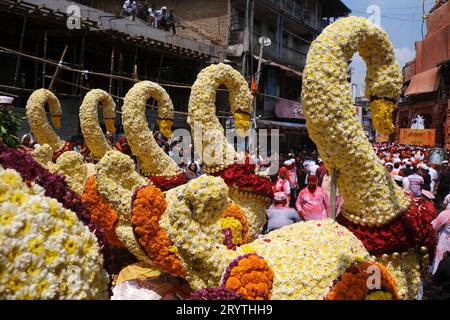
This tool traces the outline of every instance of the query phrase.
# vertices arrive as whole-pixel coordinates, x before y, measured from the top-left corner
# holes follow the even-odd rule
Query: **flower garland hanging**
[[[395,220],[387,224],[377,227],[362,226],[351,222],[346,219],[344,215],[339,215],[336,220],[341,224],[346,227],[360,239],[371,254],[378,255],[407,251],[412,248],[419,246],[423,246],[427,248],[430,254],[433,255],[437,242],[437,237],[430,222],[435,218],[435,213],[428,209],[424,204],[424,200],[420,198],[412,197],[410,201],[414,204],[406,212]]]
[[[270,180],[266,178],[259,176],[255,174],[255,170],[256,166],[253,164],[234,164],[221,171],[210,172],[210,174],[214,176],[219,176],[223,178],[227,185],[231,186],[235,186],[241,189],[245,190],[250,191],[261,197],[272,199],[273,197],[272,184]]]
[[[98,225],[103,231],[108,242],[111,246],[118,247],[123,247],[123,245],[117,237],[115,231],[115,227],[117,223],[118,219],[118,215],[98,193],[96,184],[96,180],[95,176],[90,176],[86,182],[82,196],[83,203],[86,207],[90,213],[92,221]]]
[[[167,191],[171,189],[187,183],[187,178],[186,174],[183,172],[173,176],[149,176],[148,178],[152,183],[153,185],[157,187],[163,191]]]
[[[326,300],[363,300],[367,298],[371,300],[378,298],[382,299],[384,298],[391,297],[391,299],[398,300],[398,296],[396,284],[394,279],[383,265],[378,263],[359,262],[351,265],[344,274],[339,277],[334,283],[332,290],[326,295]],[[371,274],[370,268],[379,270],[380,274],[380,287],[371,291],[368,287],[368,281]]]
[[[0,212],[0,299],[108,299],[108,274],[102,269],[103,259],[97,239],[93,233],[77,219],[76,215],[55,200],[44,196],[44,189],[36,184],[23,182],[20,174],[13,170],[0,168],[0,190],[1,195]]]
[[[168,237],[166,231],[161,227],[159,222],[166,209],[167,205],[161,190],[151,186],[144,186],[135,191],[132,199],[131,216],[131,221],[137,240],[153,263],[159,268],[164,271],[183,278],[185,274],[180,261],[178,257],[176,248]],[[152,199],[151,206],[148,206],[148,199]]]

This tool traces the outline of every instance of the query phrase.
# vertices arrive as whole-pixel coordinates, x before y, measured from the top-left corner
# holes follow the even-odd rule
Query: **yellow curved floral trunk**
[[[27,102],[26,109],[26,113],[31,130],[35,136],[39,144],[43,145],[46,144],[50,145],[54,152],[60,149],[64,146],[64,141],[61,140],[48,122],[45,110],[45,105],[48,104],[53,124],[58,128],[59,128],[61,124],[60,122],[62,114],[61,106],[57,97],[50,91],[46,89],[38,89],[32,93]]]
[[[106,127],[109,132],[114,133],[115,131],[114,123],[115,119],[115,112],[116,106],[112,98],[106,91],[99,89],[95,89],[88,92],[84,98],[79,112],[80,120],[80,126],[87,145],[89,149],[92,153],[95,159],[100,159],[107,151],[112,150],[105,138],[98,121],[98,107],[100,103],[103,108],[103,115]]]
[[[149,129],[146,117],[146,103],[148,99],[153,98],[157,101],[158,107],[158,122],[162,133],[167,136],[170,136],[170,125],[173,121],[173,106],[170,98],[166,91],[159,85],[150,81],[143,81],[134,85],[127,93],[124,100],[122,119],[124,129],[127,139],[132,151],[141,161],[141,170],[145,176],[173,176],[180,173],[180,171],[177,165],[158,145],[155,140],[152,133]]]
[[[368,69],[366,79],[366,97],[373,99],[389,98],[395,101],[401,92],[402,74],[393,54],[393,48],[385,32],[374,25],[364,18],[356,17],[349,17],[338,21],[326,28],[320,36],[314,41],[308,54],[304,73],[302,97],[303,109],[307,123],[308,131],[328,169],[338,169],[338,186],[345,198],[343,215],[351,221],[364,225],[379,226],[391,221],[408,208],[410,201],[389,175],[379,161],[359,122],[351,100],[350,85],[345,77],[348,64],[354,53],[358,52],[366,62]],[[380,112],[386,111],[377,104],[377,110],[373,109],[374,125],[386,133],[392,126],[381,127],[385,124],[380,117]]]
[[[198,75],[196,80],[192,87],[189,102],[189,111],[188,122],[191,128],[194,139],[194,144],[201,160],[208,168],[218,168],[233,164],[238,156],[232,144],[229,144],[224,134],[224,130],[217,117],[215,104],[216,96],[216,92],[220,85],[224,85],[230,90],[229,95],[229,102],[236,124],[236,128],[244,132],[248,130],[250,123],[249,121],[252,110],[252,97],[247,84],[241,74],[230,66],[221,63],[203,69]]]
[[[247,83],[240,73],[228,65],[221,63],[204,68],[198,75],[197,79],[192,87],[189,102],[189,111],[188,122],[192,131],[195,148],[201,160],[206,165],[205,172],[223,169],[235,163],[237,156],[234,146],[229,143],[224,133],[224,130],[217,117],[215,103],[217,90],[222,84],[229,89],[229,102],[238,134],[244,135],[250,127],[250,115],[252,111],[252,97]],[[258,197],[249,197],[249,193],[235,188],[234,192],[230,192],[230,198],[244,210],[249,224],[249,238],[251,242],[261,233],[266,221],[266,215],[267,201]]]

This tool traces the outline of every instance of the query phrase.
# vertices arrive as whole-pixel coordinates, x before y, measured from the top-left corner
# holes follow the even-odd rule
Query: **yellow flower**
[[[12,193],[11,198],[11,202],[16,205],[19,206],[20,206],[25,202],[27,197],[26,194],[21,191],[16,191]]]
[[[14,217],[14,214],[10,211],[5,211],[1,213],[0,214],[0,222],[1,224],[6,225],[10,224]]]
[[[30,205],[30,207],[31,211],[36,214],[40,213],[42,211],[42,207],[40,203],[35,202]]]
[[[67,210],[64,214],[63,219],[64,224],[65,224],[70,227],[72,227],[74,224],[76,220],[72,212],[68,211]]]
[[[11,291],[15,292],[21,289],[23,285],[22,281],[16,276],[14,274],[9,280],[7,283],[8,286]]]
[[[26,271],[27,275],[31,278],[32,278],[38,275],[40,271],[35,265],[31,265]]]
[[[20,227],[18,231],[18,235],[23,236],[24,236],[29,233],[30,229],[30,224],[26,219],[23,223],[22,227]]]
[[[47,264],[51,264],[58,256],[58,252],[51,250],[47,250],[45,253],[45,261]]]
[[[64,247],[69,255],[76,251],[77,246],[76,242],[72,239],[69,239],[65,242]]]
[[[43,280],[37,285],[36,290],[39,296],[43,296],[42,295],[49,286],[49,283],[45,280]]]
[[[16,187],[19,186],[22,181],[20,176],[8,170],[4,170],[6,171],[2,174],[1,178],[3,181],[4,182],[12,187]]]
[[[41,240],[37,238],[34,238],[28,241],[28,246],[31,252],[32,252],[37,255],[40,255],[43,251],[43,244]]]

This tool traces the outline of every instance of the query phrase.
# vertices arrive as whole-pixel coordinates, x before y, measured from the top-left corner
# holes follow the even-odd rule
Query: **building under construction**
[[[310,44],[330,22],[349,13],[349,9],[339,0],[195,0],[158,0],[152,1],[158,8],[164,5],[174,10],[177,22],[176,34],[150,27],[140,15],[134,20],[120,15],[123,0],[99,0],[79,1],[51,0],[0,0],[1,29],[0,49],[1,63],[3,71],[0,77],[0,92],[16,95],[15,110],[23,113],[27,98],[33,90],[44,87],[52,89],[61,101],[64,115],[61,128],[56,131],[65,139],[80,132],[78,125],[78,111],[85,93],[92,88],[100,88],[109,92],[115,99],[120,111],[123,97],[136,80],[150,80],[161,84],[168,92],[173,101],[176,113],[175,127],[186,127],[186,117],[190,88],[200,70],[210,63],[226,61],[242,72],[249,82],[258,80],[255,117],[259,128],[278,128],[281,133],[281,144],[286,148],[298,149],[300,140],[309,140],[301,107],[301,86],[302,74]],[[225,125],[230,125],[226,91],[219,91],[217,97],[218,114]],[[79,7],[81,16],[79,28],[68,28],[68,20],[72,21],[75,15],[68,9],[72,5]],[[271,45],[265,48],[260,62],[260,45],[258,40],[261,35],[271,39]],[[156,123],[155,110],[148,109],[148,118],[151,125]],[[137,1],[140,10],[149,1]],[[20,133],[27,131],[28,127],[25,123]]]

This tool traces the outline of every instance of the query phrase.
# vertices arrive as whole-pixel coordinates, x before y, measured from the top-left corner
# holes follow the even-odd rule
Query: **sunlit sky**
[[[388,34],[394,46],[397,60],[402,68],[406,62],[412,60],[415,56],[415,42],[422,40],[422,19],[423,13],[422,4],[424,1],[426,14],[433,6],[436,0],[342,0],[352,11],[351,15],[358,16],[363,16],[369,18],[373,17],[373,12],[367,13],[369,7],[374,5],[380,7],[380,25]],[[364,84],[364,80],[366,69],[363,61],[358,55],[353,58],[353,83],[358,84],[357,95],[363,95]],[[425,22],[423,25],[423,34],[426,35],[427,30]]]

